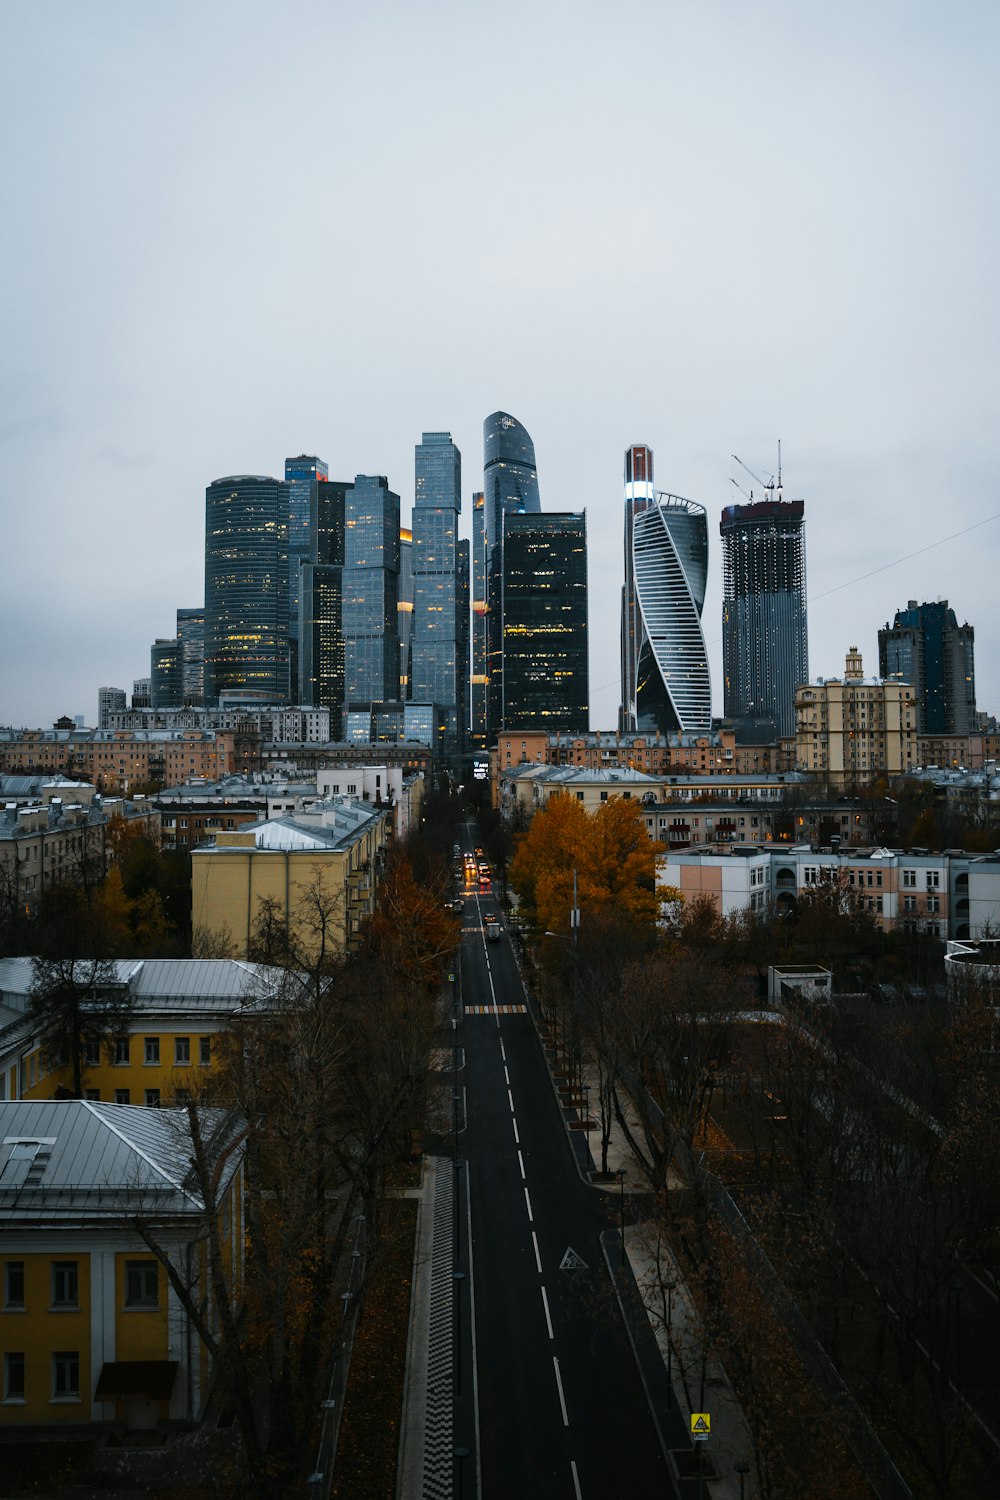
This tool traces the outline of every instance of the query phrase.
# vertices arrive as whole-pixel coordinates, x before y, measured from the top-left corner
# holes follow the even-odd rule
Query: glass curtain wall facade
[[[301,608],[301,569],[303,564],[316,558],[311,549],[311,522],[314,506],[314,493],[319,483],[327,482],[328,464],[314,455],[300,455],[285,460],[284,477],[289,491],[288,586],[292,681],[298,681],[297,662]]]
[[[459,515],[461,506],[461,457],[448,432],[424,433],[415,450],[415,496],[413,512],[413,622],[409,695],[411,702],[437,705],[448,727],[442,751],[454,758],[460,754],[464,726],[459,693],[459,637],[457,560]]]
[[[878,634],[880,677],[912,684],[915,693],[918,733],[929,735],[952,735],[973,733],[976,727],[974,651],[974,628],[967,623],[959,627],[956,614],[946,600],[920,604],[911,599],[906,609],[897,611],[891,628],[888,623]]]
[[[808,680],[808,655],[804,513],[803,501],[783,501],[779,493],[763,501],[724,508],[720,526],[723,561],[723,630],[724,712],[734,723],[738,742],[771,740],[795,734],[795,691]]]
[[[469,732],[471,706],[470,697],[471,599],[470,574],[470,543],[466,538],[458,541],[456,563],[457,567],[456,580],[458,623],[458,698],[462,728],[461,747],[463,756],[467,756],[471,751]]]
[[[177,638],[161,639],[155,641],[151,649],[150,695],[153,709],[183,707],[183,663],[181,643]]]
[[[485,521],[485,497],[483,492],[474,492],[472,499],[472,543],[471,547],[472,567],[470,712],[470,739],[473,750],[485,750],[487,746],[487,704],[489,659],[487,625],[487,551]]]
[[[501,727],[504,702],[504,632],[502,614],[504,523],[506,516],[518,514],[539,514],[541,509],[534,447],[531,438],[521,423],[507,412],[496,411],[484,421],[484,502],[486,597],[486,677],[486,742],[492,745]]]
[[[182,697],[185,706],[201,706],[204,702],[204,638],[205,616],[203,608],[178,608],[176,614],[176,635],[181,645],[182,665]]]
[[[400,561],[399,594],[397,609],[400,653],[399,668],[399,696],[402,701],[409,697],[412,647],[414,598],[413,555],[413,533],[411,528],[401,527],[400,536]]]
[[[345,701],[353,707],[386,701],[398,701],[400,656],[398,622],[400,551],[400,500],[390,489],[386,477],[358,475],[345,500],[345,561],[343,579],[343,625],[345,656]]]
[[[289,698],[288,535],[289,492],[287,484],[267,476],[236,475],[217,480],[206,489],[205,595],[205,702],[215,706],[221,693],[243,695],[248,701],[287,702]]]
[[[300,697],[302,703],[328,708],[330,712],[330,735],[333,740],[343,739],[344,691],[344,641],[342,625],[343,568],[332,564],[306,563],[302,569],[302,610],[300,640]]]
[[[584,734],[589,728],[588,620],[586,513],[577,513],[525,514],[507,513],[504,517],[502,592],[503,648],[503,692],[502,721],[504,729],[555,729]]]
[[[711,690],[707,655],[701,621],[707,578],[708,548],[707,518],[704,507],[678,496],[657,492],[654,504],[633,516],[632,539],[635,595],[637,600],[640,636],[636,664],[636,728],[643,732],[708,732],[711,727]]]

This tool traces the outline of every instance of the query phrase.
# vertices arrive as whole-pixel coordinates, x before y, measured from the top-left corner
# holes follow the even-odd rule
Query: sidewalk
[[[705,1367],[703,1407],[700,1319],[664,1238],[653,1220],[629,1223],[626,1209],[625,1250],[631,1276],[624,1281],[617,1273],[616,1255],[621,1255],[618,1232],[605,1247],[605,1256],[650,1404],[665,1446],[672,1449],[678,1438],[677,1412],[682,1417],[684,1434],[690,1435],[690,1413],[705,1411],[711,1416],[711,1437],[703,1444],[705,1479],[715,1500],[757,1500],[758,1491],[752,1468],[753,1445],[740,1404],[731,1389],[723,1368],[710,1358]],[[625,1199],[648,1195],[651,1190],[617,1121],[612,1119],[607,1160],[611,1183],[594,1179],[601,1155],[600,1120],[583,1118],[583,1104],[576,1095],[569,1104],[563,1101],[563,1119],[571,1139],[581,1132],[588,1146],[595,1190],[616,1195],[622,1192],[621,1175],[623,1170]],[[629,1328],[629,1283],[642,1302],[662,1365],[662,1372],[648,1369],[653,1347],[640,1329]],[[583,1068],[583,1099],[597,1098],[597,1074]],[[667,1180],[670,1189],[684,1188],[683,1181],[671,1167]],[[630,1130],[639,1124],[626,1103],[626,1119]],[[748,1462],[750,1471],[741,1477],[733,1466]]]

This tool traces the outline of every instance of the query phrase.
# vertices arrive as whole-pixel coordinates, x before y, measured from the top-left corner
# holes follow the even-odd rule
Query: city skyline
[[[990,580],[999,534],[992,494],[999,460],[989,392],[1000,386],[999,304],[989,254],[1000,219],[995,170],[998,110],[989,61],[1000,41],[1000,14],[977,4],[952,17],[920,2],[899,13],[852,4],[809,17],[773,0],[758,8],[635,4],[614,16],[585,3],[576,21],[513,1],[500,31],[487,15],[413,17],[402,5],[340,25],[334,10],[292,3],[280,16],[248,3],[235,29],[223,14],[160,16],[97,3],[86,14],[56,2],[8,18],[3,188],[17,208],[5,247],[11,298],[0,360],[0,477],[6,502],[0,722],[44,726],[63,713],[95,716],[97,687],[145,676],[150,643],[168,634],[178,605],[200,603],[204,488],[218,475],[280,472],[288,454],[320,454],[336,475],[384,474],[411,514],[413,446],[422,431],[449,430],[470,463],[485,412],[512,411],[533,436],[546,511],[588,511],[592,725],[613,727],[620,699],[621,451],[640,438],[656,449],[658,486],[704,504],[711,528],[749,482],[728,455],[738,452],[767,482],[782,438],[786,495],[807,501],[811,676],[835,675],[855,642],[874,671],[878,631],[902,600],[946,598],[976,628],[978,706],[1000,709],[1000,602]],[[711,536],[704,618],[715,713],[721,713],[721,556]],[[631,22],[670,87],[621,95],[617,64]],[[457,132],[451,91],[467,69],[513,104],[502,121],[477,113]],[[312,235],[230,234],[225,225],[308,197]],[[303,49],[342,85],[304,98],[294,60]],[[429,200],[425,162],[444,153],[457,191]],[[377,58],[385,105],[359,137],[372,59]],[[346,215],[388,220],[372,237],[341,232]],[[475,480],[468,470],[459,536],[468,537]],[[642,234],[626,232],[631,204],[642,202]],[[519,210],[492,220],[498,190]]]

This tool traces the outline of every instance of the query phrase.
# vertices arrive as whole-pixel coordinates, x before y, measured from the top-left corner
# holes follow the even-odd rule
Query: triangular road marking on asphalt
[[[570,1247],[568,1247],[560,1263],[559,1270],[566,1270],[589,1269],[587,1263]]]

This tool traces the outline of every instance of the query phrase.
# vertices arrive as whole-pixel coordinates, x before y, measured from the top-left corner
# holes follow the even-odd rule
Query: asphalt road
[[[535,1028],[529,1015],[471,1014],[471,1007],[526,1003],[505,930],[498,943],[485,944],[483,917],[498,908],[492,894],[475,892],[465,902],[461,971],[465,1017],[461,1024],[467,1127],[459,1141],[467,1165],[475,1297],[475,1330],[482,1493],[485,1500],[527,1499],[603,1500],[607,1497],[669,1495],[671,1486],[598,1244],[599,1231],[615,1221],[616,1200],[585,1185],[578,1176]]]

